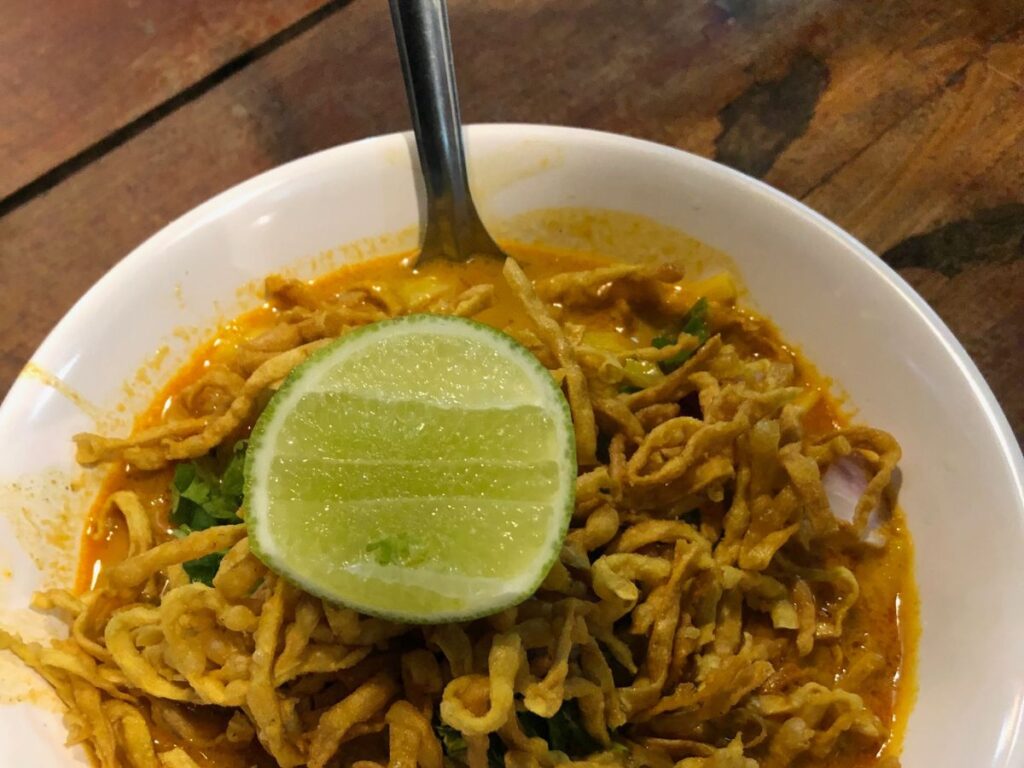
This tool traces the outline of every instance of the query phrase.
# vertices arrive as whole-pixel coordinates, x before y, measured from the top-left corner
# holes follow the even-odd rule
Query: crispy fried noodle
[[[37,595],[35,606],[66,618],[69,634],[43,647],[0,629],[0,649],[12,652],[46,679],[66,706],[70,744],[85,744],[100,766],[144,768],[228,765],[520,768],[617,765],[688,768],[779,768],[792,765],[898,765],[883,753],[893,721],[893,660],[889,612],[872,603],[863,582],[901,535],[891,487],[900,446],[884,431],[822,420],[823,397],[765,322],[736,308],[730,291],[687,284],[676,267],[614,265],[531,278],[511,259],[489,282],[411,291],[368,283],[328,293],[281,277],[266,281],[274,318],[183,387],[165,418],[123,439],[87,434],[75,438],[82,465],[126,465],[126,477],[174,478],[172,496],[146,497],[128,484],[110,495],[92,528],[101,539],[115,526],[128,536],[124,555],[86,592],[52,591]],[[364,616],[304,593],[269,571],[249,550],[239,492],[224,467],[245,445],[239,441],[288,372],[331,338],[384,317],[424,311],[482,318],[502,300],[512,308],[500,325],[534,352],[564,389],[574,421],[579,467],[575,513],[560,558],[532,599],[496,615],[466,623],[431,626],[402,625]],[[837,510],[827,477],[837,471],[864,475],[849,511]]]

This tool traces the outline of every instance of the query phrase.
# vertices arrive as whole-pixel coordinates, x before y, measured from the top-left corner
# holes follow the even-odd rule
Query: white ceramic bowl
[[[516,234],[515,216],[525,211],[566,206],[634,212],[676,228],[732,256],[758,305],[846,392],[864,420],[892,431],[904,446],[902,501],[914,536],[923,625],[918,672],[919,692],[905,738],[904,764],[913,768],[1024,765],[1021,725],[1024,708],[1024,461],[1005,419],[974,364],[938,317],[898,276],[856,240],[796,201],[742,174],[677,150],[619,136],[556,127],[491,125],[467,130],[473,183],[491,225]],[[22,609],[46,573],[36,568],[43,544],[81,526],[81,494],[66,489],[64,479],[74,475],[70,435],[94,427],[93,402],[107,428],[126,427],[128,412],[148,399],[159,376],[173,369],[198,337],[175,329],[210,329],[219,317],[255,302],[254,294],[239,287],[289,265],[306,274],[371,252],[412,246],[420,216],[407,136],[391,135],[338,147],[275,169],[225,192],[174,222],[131,253],[85,295],[50,334],[0,408],[0,501],[9,514],[0,520],[0,570],[14,573],[0,579],[0,620],[34,633],[39,627]],[[61,745],[65,736],[56,710],[21,704],[0,706],[0,765],[57,766],[75,760]],[[8,699],[20,694],[24,685],[7,658],[0,672]],[[135,376],[148,359],[156,373]],[[118,415],[113,406],[127,401],[128,410]],[[54,390],[51,375],[67,385]]]

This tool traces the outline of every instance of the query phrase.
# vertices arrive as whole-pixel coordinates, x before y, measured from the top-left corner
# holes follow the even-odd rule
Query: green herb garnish
[[[198,531],[222,524],[232,524],[241,522],[237,512],[242,503],[244,479],[244,459],[248,441],[241,440],[234,445],[230,461],[220,476],[210,467],[210,460],[180,463],[176,466],[171,488],[172,498],[171,521],[180,527],[186,527],[191,531]]]
[[[176,465],[171,486],[171,521],[176,526],[172,533],[180,537],[218,525],[235,524],[243,522],[237,513],[242,503],[244,483],[244,463],[247,441],[241,440],[234,445],[229,463],[219,475],[213,467],[211,456],[192,462],[183,462]],[[193,582],[202,582],[210,586],[225,552],[218,552],[184,563],[183,567]]]
[[[220,566],[221,562],[226,552],[222,551],[209,554],[191,561],[185,562],[182,566],[192,582],[200,582],[208,586],[212,586],[214,578]]]
[[[577,702],[568,699],[551,718],[543,718],[528,712],[520,712],[519,717],[524,733],[532,737],[544,738],[551,750],[562,752],[573,759],[582,758],[602,750],[602,745],[588,733],[582,723],[582,717]]]
[[[461,733],[448,725],[441,723],[434,726],[446,759],[446,764],[467,765],[467,745]],[[489,768],[504,768],[504,755],[507,749],[503,741],[495,734],[490,735],[487,756]]]
[[[489,738],[487,757],[489,768],[504,768],[505,764],[504,757],[507,751],[506,745],[496,734],[492,734]]]
[[[425,554],[422,547],[416,543],[404,532],[397,535],[383,538],[368,544],[365,549],[379,565],[393,565],[412,566],[423,562]]]
[[[696,301],[683,318],[678,332],[673,335],[660,335],[652,339],[651,345],[659,349],[673,345],[678,342],[678,335],[684,334],[696,337],[698,341],[698,346],[691,350],[684,350],[660,362],[660,366],[665,373],[675,370],[688,360],[710,337],[710,329],[708,321],[708,301],[704,296]]]
[[[461,733],[455,729],[443,723],[435,725],[435,730],[441,743],[444,753],[447,757],[460,762],[465,762],[465,755],[467,748],[465,740]]]

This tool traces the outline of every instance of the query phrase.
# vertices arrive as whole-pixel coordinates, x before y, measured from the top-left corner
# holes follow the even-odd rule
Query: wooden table
[[[466,121],[554,122],[620,132],[695,151],[759,177],[821,211],[876,250],[921,292],[960,338],[993,387],[1020,439],[1024,430],[1024,2],[1007,0],[448,0]],[[49,328],[104,271],[152,232],[213,194],[269,167],[332,145],[409,126],[384,0],[74,0],[6,0],[0,7],[0,388],[3,393]]]

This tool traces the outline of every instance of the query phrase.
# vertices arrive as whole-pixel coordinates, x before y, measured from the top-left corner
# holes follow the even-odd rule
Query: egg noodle
[[[793,765],[898,766],[885,747],[892,729],[899,641],[891,604],[900,579],[880,570],[904,536],[895,503],[892,478],[901,451],[883,430],[820,419],[824,396],[766,322],[738,308],[729,280],[687,282],[676,266],[607,264],[530,279],[511,258],[489,283],[453,287],[439,279],[412,293],[367,279],[330,292],[274,276],[265,282],[274,321],[234,346],[183,388],[162,421],[125,438],[77,435],[77,460],[84,465],[126,465],[128,473],[175,473],[174,503],[210,516],[170,530],[166,515],[128,486],[111,493],[91,530],[100,539],[115,525],[127,531],[127,551],[84,593],[53,589],[36,596],[34,606],[67,618],[68,636],[39,646],[0,629],[0,649],[11,651],[50,683],[66,707],[69,744],[84,744],[103,768],[214,765],[519,768],[617,765],[658,768],[780,768]],[[415,312],[461,315],[495,323],[530,349],[562,386],[573,416],[579,465],[575,512],[559,559],[536,594],[516,607],[467,623],[417,627],[365,616],[302,592],[266,568],[249,550],[244,517],[224,469],[272,392],[295,366],[330,339],[369,322]],[[848,515],[833,508],[825,480],[830,470],[864,475]],[[512,309],[494,313],[499,293]],[[245,755],[237,764],[217,755]]]

